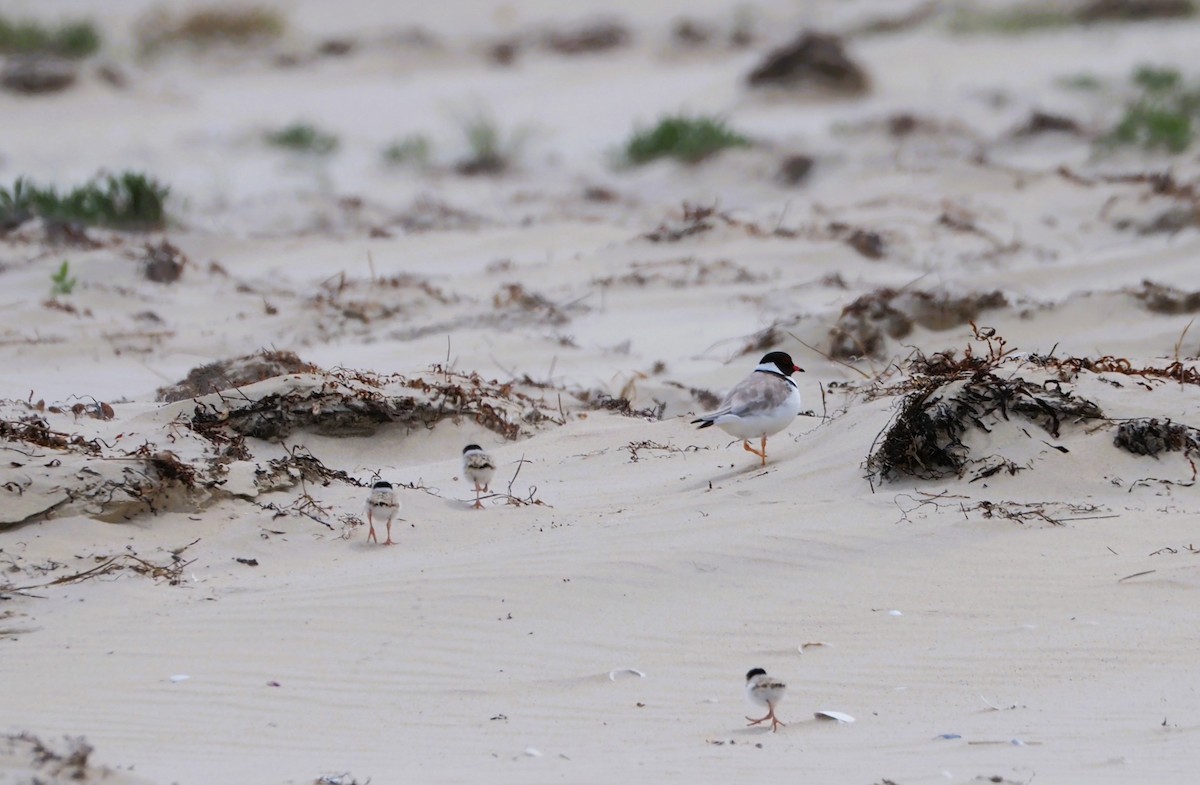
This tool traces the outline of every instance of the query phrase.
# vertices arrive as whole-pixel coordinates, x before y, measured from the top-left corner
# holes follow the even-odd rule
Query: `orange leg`
[[[476,498],[474,506],[475,509],[484,509],[480,499],[480,492],[487,492],[487,488],[486,484],[482,489],[481,488],[478,483],[474,483],[474,487],[476,494]]]
[[[387,537],[383,545],[391,545],[396,544],[392,539],[391,531],[392,525],[392,518],[390,515],[386,523]]]
[[[373,518],[372,511],[368,509],[368,516],[369,532],[367,540],[368,544],[373,541],[378,543],[377,537],[373,525]]]
[[[743,446],[745,450],[760,457],[762,466],[766,466],[766,437],[762,437],[761,442],[761,450],[757,450],[750,445],[749,441],[743,441]]]
[[[772,732],[776,732],[779,726],[786,726],[786,723],[781,722],[775,717],[774,708],[772,704],[768,702],[769,713],[762,718],[756,719],[747,716],[746,719],[749,720],[748,726],[753,726],[770,720],[772,723]]]

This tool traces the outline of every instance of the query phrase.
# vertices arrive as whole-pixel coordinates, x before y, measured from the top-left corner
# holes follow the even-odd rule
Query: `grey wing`
[[[718,414],[732,414],[739,417],[772,409],[783,404],[792,392],[791,383],[769,374],[757,373],[737,385],[722,403]]]

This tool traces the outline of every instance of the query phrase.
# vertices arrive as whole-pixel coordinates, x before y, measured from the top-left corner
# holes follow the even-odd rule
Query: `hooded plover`
[[[786,352],[774,351],[764,356],[754,371],[731,389],[715,412],[703,415],[692,422],[699,423],[701,429],[716,425],[731,435],[743,440],[743,449],[760,457],[762,466],[766,465],[766,448],[767,438],[785,429],[800,412],[801,400],[799,390],[791,374],[803,371]],[[751,446],[750,439],[761,439],[760,450]]]

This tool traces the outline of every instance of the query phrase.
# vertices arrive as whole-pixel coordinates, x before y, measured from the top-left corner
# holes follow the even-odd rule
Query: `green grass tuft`
[[[1176,69],[1142,66],[1135,70],[1130,82],[1141,91],[1126,106],[1122,118],[1100,142],[1109,146],[1136,146],[1148,150],[1164,150],[1171,153],[1180,153],[1188,149],[1195,140],[1200,116],[1200,88],[1188,86],[1180,73]]]
[[[635,131],[632,137],[626,142],[624,153],[626,161],[633,165],[639,165],[664,157],[670,157],[689,163],[696,163],[724,149],[751,146],[751,140],[727,127],[724,120],[714,117],[690,117],[679,115],[662,118],[654,127]]]
[[[988,34],[1019,35],[1044,30],[1063,28],[1077,23],[1077,18],[1068,8],[1056,7],[1053,3],[1039,4],[1031,3],[996,9],[969,5],[960,5],[955,7],[948,21],[949,30],[956,34]]]
[[[51,280],[51,297],[64,296],[72,294],[77,283],[77,279],[70,274],[70,266],[68,261],[64,260],[58,270],[50,276]]]
[[[1105,85],[1104,81],[1097,75],[1086,73],[1080,73],[1061,77],[1056,80],[1056,84],[1063,89],[1084,92],[1094,92],[1103,89]]]
[[[1178,90],[1183,87],[1183,78],[1178,70],[1170,68],[1159,68],[1148,66],[1139,66],[1134,72],[1132,79],[1134,85],[1150,93],[1167,93]]]
[[[33,187],[23,178],[17,178],[11,189],[0,187],[0,232],[6,232],[16,228],[33,217],[34,213]]]
[[[87,20],[64,23],[54,28],[32,21],[15,22],[0,15],[0,54],[48,54],[75,59],[85,58],[99,51],[101,40],[99,33],[93,24]]]
[[[1194,139],[1194,125],[1191,117],[1173,108],[1157,106],[1145,101],[1138,101],[1127,108],[1121,120],[1112,130],[1106,140],[1117,145],[1134,145],[1149,149],[1164,149],[1172,153],[1184,152]]]
[[[403,138],[393,142],[385,147],[382,152],[384,160],[387,164],[394,166],[409,164],[420,166],[425,166],[430,161],[432,150],[432,144],[427,136],[420,134],[411,134]]]
[[[55,188],[39,188],[23,178],[18,178],[10,190],[0,187],[0,231],[8,231],[37,216],[50,225],[96,227],[141,231],[164,228],[166,221],[164,204],[170,189],[144,174],[125,172],[118,175],[107,175],[60,194]]]
[[[455,168],[461,175],[501,174],[512,165],[527,141],[529,134],[527,129],[519,128],[507,133],[502,129],[497,121],[487,111],[480,110],[460,118],[460,126],[469,149],[469,155],[457,163]]]
[[[279,130],[267,133],[264,138],[267,143],[273,146],[299,153],[323,156],[333,153],[340,146],[337,136],[323,131],[310,124],[304,123],[294,123]]]

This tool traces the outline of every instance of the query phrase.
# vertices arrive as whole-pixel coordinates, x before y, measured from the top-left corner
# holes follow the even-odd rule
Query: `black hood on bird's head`
[[[789,354],[781,351],[774,351],[765,355],[760,362],[760,366],[765,365],[774,365],[783,376],[790,376],[796,372],[803,372],[804,370],[795,364]]]

